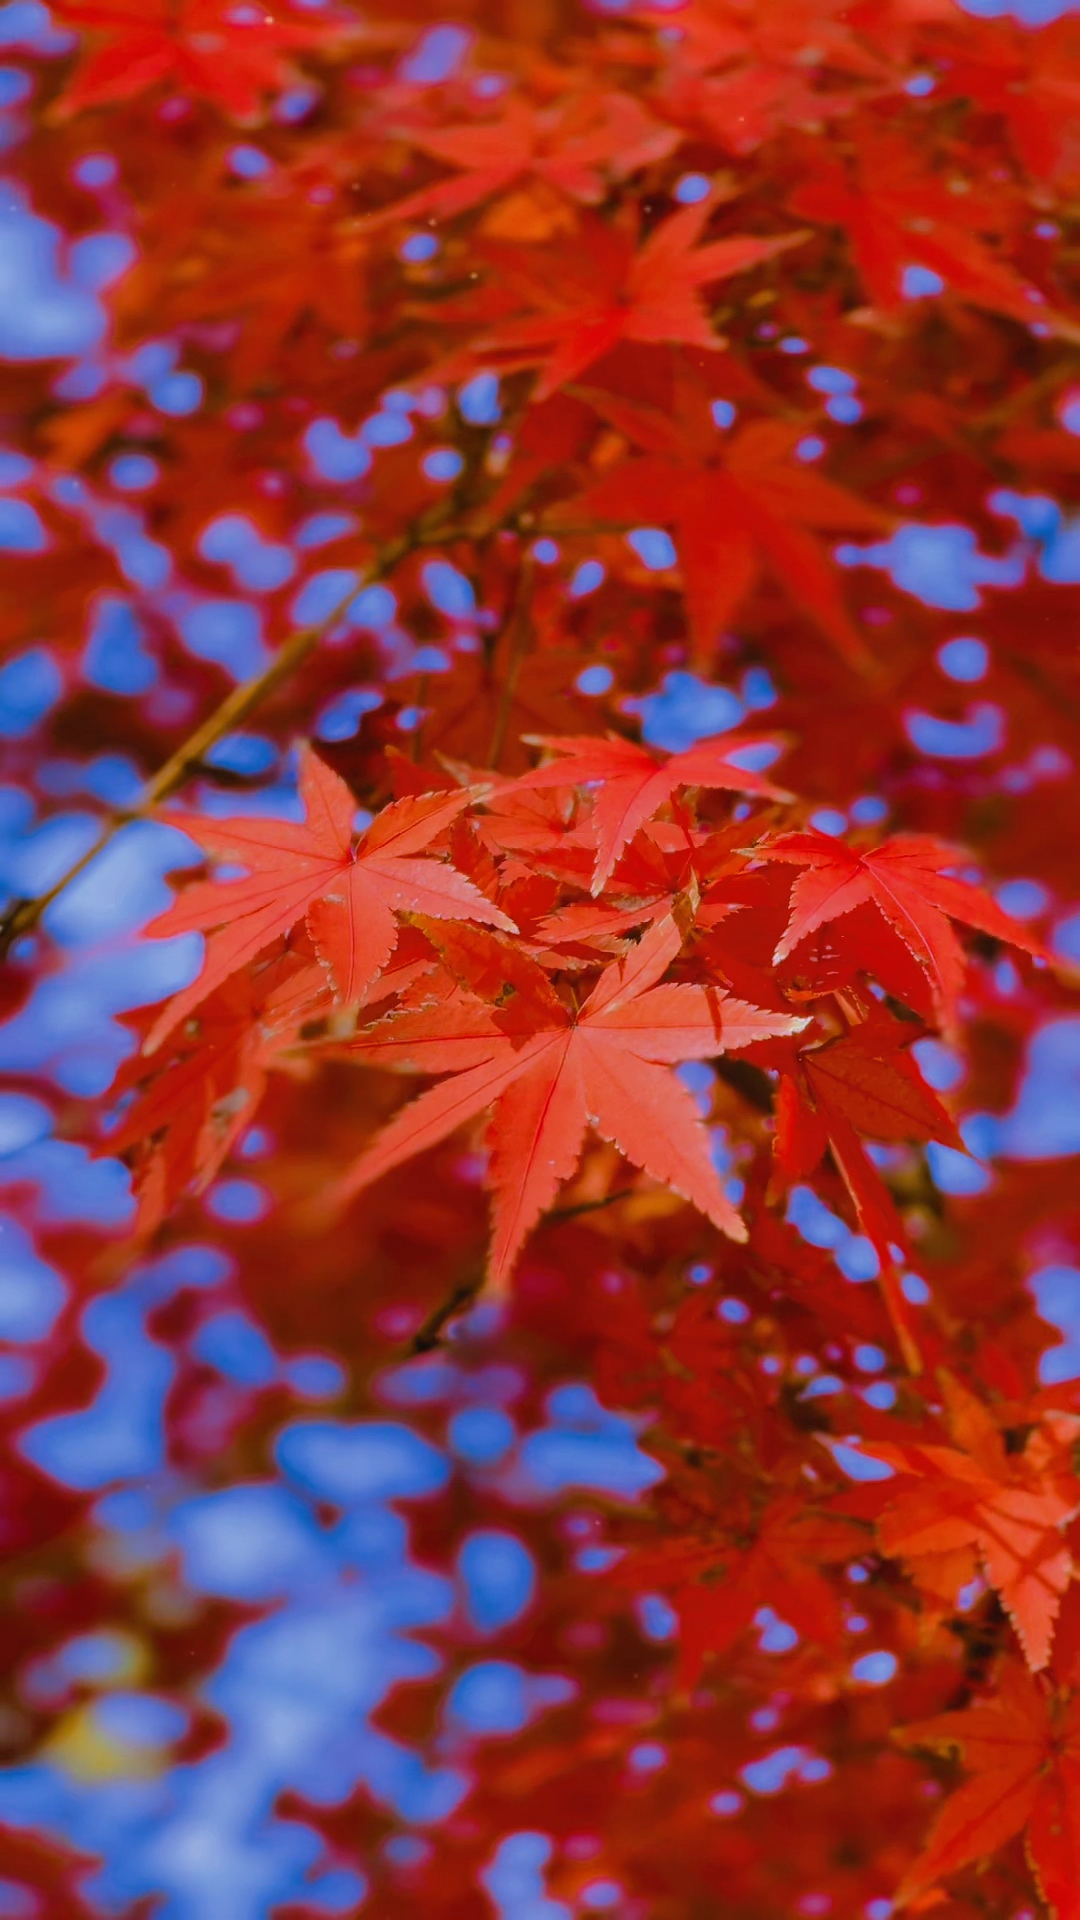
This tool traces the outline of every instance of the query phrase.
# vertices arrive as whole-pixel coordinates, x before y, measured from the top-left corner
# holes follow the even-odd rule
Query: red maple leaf
[[[67,113],[130,98],[163,81],[210,101],[236,120],[257,116],[264,93],[289,82],[288,53],[324,44],[343,30],[314,19],[288,21],[274,15],[266,3],[233,5],[232,0],[61,0],[56,16],[87,32],[92,44],[58,104]]]
[[[681,936],[671,916],[649,929],[629,956],[607,966],[578,1012],[564,1003],[541,970],[519,954],[512,983],[517,989],[497,1008],[465,995],[441,1006],[391,1017],[350,1044],[347,1053],[369,1065],[452,1076],[419,1096],[390,1122],[340,1186],[341,1198],[355,1193],[417,1153],[437,1144],[468,1120],[494,1106],[490,1135],[494,1225],[489,1271],[493,1283],[504,1286],[523,1241],[577,1164],[589,1123],[636,1165],[682,1194],[731,1238],[744,1241],[747,1233],[712,1163],[707,1136],[691,1097],[667,1067],[798,1030],[805,1022],[790,1016],[761,1012],[716,990],[690,984],[657,984],[680,950]]]
[[[947,1024],[954,1024],[956,1003],[965,978],[965,955],[950,923],[954,919],[1041,957],[1044,950],[979,887],[957,877],[953,871],[964,856],[928,835],[897,835],[879,847],[859,851],[830,836],[810,831],[786,834],[754,849],[756,859],[787,861],[805,868],[792,887],[790,920],[773,956],[779,964],[814,930],[869,902],[874,905],[927,972]]]
[[[956,54],[942,70],[941,90],[944,97],[978,101],[981,112],[1000,115],[1008,127],[1012,145],[1031,175],[1047,179],[1075,173],[1080,122],[1080,65],[1075,20],[1064,17],[1035,36],[1027,32],[967,44],[957,35]]]
[[[726,1652],[750,1625],[761,1606],[771,1607],[804,1638],[827,1646],[842,1631],[843,1611],[840,1597],[822,1568],[851,1557],[860,1543],[853,1522],[808,1510],[805,1497],[781,1495],[762,1514],[748,1541],[745,1536],[737,1543],[720,1534],[713,1540],[632,1554],[619,1570],[619,1578],[638,1586],[653,1586],[669,1595],[680,1621],[677,1685],[690,1690],[698,1680],[706,1655]]]
[[[186,1189],[202,1191],[219,1168],[239,1134],[250,1125],[263,1092],[271,1064],[330,986],[325,971],[314,958],[285,952],[256,969],[229,978],[200,1006],[198,1018],[171,1032],[170,1043],[150,1062],[138,1051],[122,1065],[111,1091],[119,1099],[133,1091],[136,1095],[102,1145],[111,1155],[134,1151],[140,1232],[152,1230]],[[135,1025],[146,1026],[145,1016],[136,1016]]]
[[[892,1248],[905,1246],[906,1232],[892,1196],[866,1151],[861,1133],[879,1141],[936,1139],[963,1151],[963,1143],[949,1115],[887,1025],[873,1019],[842,1037],[798,1052],[791,1071],[783,1071],[777,1101],[774,1149],[779,1166],[789,1179],[804,1179],[815,1171],[828,1147],[848,1191],[861,1228],[879,1256],[883,1297],[908,1366],[915,1372],[922,1367],[913,1316],[903,1294]]]
[[[518,779],[517,789],[596,785],[592,815],[597,851],[592,893],[601,893],[623,850],[637,832],[682,785],[720,788],[780,800],[789,797],[760,775],[735,764],[732,754],[760,743],[740,736],[729,737],[724,743],[706,742],[661,761],[640,744],[614,736],[533,736],[531,743],[560,756]]]
[[[592,204],[602,199],[608,171],[621,178],[666,155],[680,142],[677,131],[656,121],[634,97],[614,90],[598,95],[577,95],[553,107],[538,108],[518,95],[508,95],[499,116],[470,124],[397,129],[410,144],[460,172],[390,204],[364,220],[365,227],[431,215],[446,217],[462,212],[530,175],[571,198]]]
[[[1080,1505],[1080,1487],[1062,1460],[1062,1450],[1075,1434],[1076,1422],[1068,1419],[1062,1442],[1051,1429],[1035,1428],[1021,1454],[1007,1454],[1002,1434],[986,1407],[950,1376],[940,1376],[954,1446],[865,1442],[863,1449],[909,1480],[887,1504],[877,1526],[882,1548],[911,1566],[916,1582],[952,1601],[981,1566],[1016,1628],[1030,1668],[1040,1670],[1049,1660],[1055,1619],[1074,1570],[1062,1530]]]
[[[777,1107],[776,1157],[783,1170],[791,1179],[803,1179],[815,1170],[834,1131],[842,1139],[853,1129],[876,1140],[937,1140],[963,1151],[963,1142],[950,1115],[923,1078],[905,1045],[899,1044],[896,1023],[872,1019],[841,1037],[797,1052],[792,1070],[783,1072]]]
[[[973,1776],[950,1797],[936,1822],[924,1851],[910,1868],[899,1890],[900,1903],[911,1903],[957,1869],[991,1855],[1026,1827],[1028,1855],[1047,1906],[1055,1920],[1077,1920],[1080,1915],[1080,1698],[1050,1691],[1012,1662],[1002,1671],[994,1699],[904,1727],[897,1736],[905,1746],[961,1753]]]
[[[830,1117],[841,1113],[855,1128],[877,1140],[937,1140],[961,1149],[963,1145],[952,1118],[923,1078],[906,1048],[898,1044],[893,1022],[885,1031],[876,1022],[857,1027],[842,1038],[803,1052],[799,1059],[819,1111]]]
[[[359,837],[353,823],[358,804],[345,782],[308,748],[301,759],[300,790],[307,816],[302,824],[237,817],[218,820],[199,815],[170,814],[166,817],[211,854],[240,862],[249,870],[243,879],[195,882],[148,930],[159,936],[212,929],[200,977],[170,1001],[148,1037],[145,1050],[152,1051],[167,1033],[216,987],[303,918],[342,1002],[357,1002],[389,960],[399,937],[395,913],[409,911],[434,918],[473,919],[514,932],[514,925],[470,880],[442,860],[416,857],[449,827],[471,800],[467,789],[400,799],[384,809]]]
[[[802,235],[758,236],[735,234],[695,247],[711,211],[708,201],[682,209],[658,225],[638,249],[630,230],[589,217],[583,221],[578,246],[561,245],[556,253],[538,248],[534,257],[523,257],[517,249],[503,262],[502,282],[530,312],[500,321],[492,332],[474,338],[470,358],[485,364],[500,356],[516,367],[542,366],[533,398],[543,400],[624,341],[683,343],[712,351],[722,348],[701,301],[699,289],[759,264],[795,243]]]
[[[1076,326],[1053,313],[1037,290],[1026,285],[1002,251],[997,251],[979,232],[994,233],[1002,224],[1003,197],[952,194],[938,173],[931,173],[923,156],[897,132],[863,123],[854,144],[856,163],[850,172],[836,160],[816,160],[814,174],[796,189],[790,205],[801,215],[842,228],[874,305],[888,311],[902,305],[904,268],[916,263],[939,275],[946,288],[975,305],[1008,315],[1027,325],[1035,318],[1071,339],[1077,337]]]
[[[831,89],[828,82],[838,75],[872,80],[886,77],[888,69],[872,52],[864,25],[857,32],[847,16],[810,0],[786,0],[774,10],[763,4],[725,17],[712,17],[703,9],[686,9],[679,39],[666,48],[671,69],[662,94],[666,108],[679,124],[690,123],[733,155],[748,156],[784,127],[820,127],[827,118],[851,111],[856,97],[849,86]],[[814,62],[807,61],[807,47],[815,49]]]
[[[619,938],[635,928],[659,918],[670,906],[670,894],[647,897],[635,905],[622,907],[602,901],[577,901],[557,909],[540,920],[535,929],[536,937],[549,946],[591,946],[602,951],[609,942],[611,951]]]
[[[206,269],[176,304],[177,318],[199,323],[217,314],[233,322],[239,314],[250,315],[230,359],[233,375],[241,389],[255,383],[273,366],[304,313],[315,315],[334,335],[363,336],[368,326],[367,255],[370,245],[354,223],[337,218],[333,209],[341,184],[335,180],[330,156],[324,165],[316,154],[306,166],[278,169],[245,198],[241,220],[231,207],[224,219],[212,220],[210,195],[192,193],[184,219],[159,240],[155,258],[162,277],[183,280],[182,262],[197,230]]]
[[[699,657],[708,660],[721,633],[764,570],[775,577],[802,612],[811,617],[847,660],[865,666],[872,659],[845,606],[836,570],[816,532],[883,531],[893,524],[891,516],[798,462],[794,452],[804,432],[797,424],[758,418],[727,436],[718,431],[707,389],[684,368],[676,376],[671,415],[599,389],[588,389],[588,397],[609,422],[647,452],[624,462],[549,516],[554,530],[569,513],[634,526],[644,524],[671,527],[679,560],[691,629]]]

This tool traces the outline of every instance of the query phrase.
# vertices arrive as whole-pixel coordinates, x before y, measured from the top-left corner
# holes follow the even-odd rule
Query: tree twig
[[[408,1354],[416,1356],[432,1351],[442,1344],[442,1333],[447,1324],[472,1305],[483,1287],[484,1279],[481,1273],[470,1280],[461,1283],[431,1311],[408,1343]]]
[[[549,1222],[557,1222],[571,1220],[606,1208],[622,1200],[633,1196],[638,1189],[632,1187],[613,1190],[601,1198],[577,1203],[554,1209],[546,1216]]]
[[[487,765],[496,769],[504,747],[514,697],[524,658],[529,629],[529,612],[530,592],[535,564],[530,552],[522,556],[515,584],[514,595],[507,622],[509,646],[507,663],[487,757]]]
[[[381,548],[370,568],[324,618],[291,634],[265,669],[232,690],[145,785],[134,805],[108,813],[93,843],[50,888],[33,897],[14,901],[0,919],[0,956],[5,955],[14,941],[35,928],[46,910],[111,842],[122,827],[145,816],[177,789],[204,758],[209,749],[251,713],[278,686],[303,664],[324,636],[342,617],[363,586],[383,576],[413,549],[456,536],[440,519],[426,525],[421,521],[416,528]]]
[[[484,1286],[484,1275],[480,1274],[455,1287],[428,1315],[408,1342],[407,1351],[410,1356],[418,1356],[434,1350],[441,1345],[443,1332],[447,1325],[474,1304]],[[553,1222],[567,1221],[605,1208],[632,1195],[637,1190],[631,1187],[616,1190],[599,1199],[582,1202],[553,1210],[547,1218]]]

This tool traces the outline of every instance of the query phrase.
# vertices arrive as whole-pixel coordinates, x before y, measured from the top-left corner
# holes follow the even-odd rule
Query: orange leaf
[[[345,1199],[417,1153],[440,1143],[466,1121],[493,1107],[491,1180],[495,1198],[490,1272],[493,1283],[504,1286],[523,1241],[576,1165],[588,1123],[634,1164],[683,1195],[730,1237],[743,1241],[747,1231],[727,1196],[710,1157],[708,1138],[689,1093],[667,1068],[677,1062],[705,1058],[804,1026],[799,1018],[763,1012],[701,985],[662,984],[662,976],[679,952],[682,940],[671,916],[653,925],[629,955],[606,966],[578,1015],[562,1005],[538,967],[534,992],[518,1015],[515,995],[502,1010],[464,995],[445,1006],[390,1017],[349,1045],[348,1054],[367,1064],[454,1075],[423,1093],[392,1120],[340,1185],[338,1198]],[[530,964],[519,954],[517,972]]]
[[[1051,1695],[1014,1663],[1004,1669],[998,1695],[993,1701],[905,1727],[898,1736],[905,1746],[960,1752],[973,1776],[945,1803],[923,1852],[905,1876],[896,1903],[911,1906],[940,1879],[969,1864],[989,1856],[1026,1827],[1029,1857],[1054,1920],[1078,1920],[1080,1909],[1080,1704],[1073,1698]]]
[[[399,938],[395,914],[408,912],[452,920],[473,920],[514,931],[513,923],[469,880],[444,861],[416,857],[455,821],[471,797],[467,789],[405,797],[382,810],[358,842],[353,825],[356,803],[347,785],[313,751],[304,749],[299,784],[307,818],[302,824],[237,817],[223,819],[171,813],[165,817],[213,854],[234,858],[248,869],[245,877],[221,883],[206,881],[189,887],[149,929],[160,936],[195,930],[211,932],[199,978],[169,1001],[145,1042],[144,1051],[153,1052],[173,1028],[213,990],[303,918],[340,999],[348,1005],[360,1001],[390,959]]]

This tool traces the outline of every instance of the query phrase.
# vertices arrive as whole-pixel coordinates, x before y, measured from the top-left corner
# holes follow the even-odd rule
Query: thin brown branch
[[[601,1198],[577,1203],[552,1210],[546,1217],[549,1222],[565,1221],[577,1218],[606,1208],[624,1199],[631,1197],[637,1190],[633,1187],[614,1190]]]
[[[107,815],[93,843],[51,887],[34,897],[13,901],[0,920],[0,957],[16,939],[36,928],[44,912],[111,842],[122,827],[149,814],[200,766],[213,745],[245,719],[275,689],[296,671],[341,618],[364,584],[381,578],[415,548],[456,537],[456,530],[446,525],[441,513],[381,548],[365,575],[323,619],[291,634],[265,669],[231,691],[146,784],[134,805]]]
[[[443,1331],[449,1322],[471,1307],[484,1285],[483,1276],[479,1275],[472,1279],[461,1283],[431,1311],[409,1342],[408,1351],[410,1355],[417,1356],[435,1349],[442,1344]]]
[[[484,1287],[484,1276],[480,1274],[456,1286],[428,1315],[409,1341],[407,1351],[410,1356],[417,1356],[432,1351],[442,1344],[444,1328],[473,1305]],[[547,1218],[553,1222],[566,1221],[604,1209],[632,1195],[636,1189],[631,1187],[613,1191],[599,1199],[587,1201],[553,1210]]]
[[[530,629],[529,608],[534,565],[531,553],[526,553],[521,559],[507,623],[509,645],[507,663],[487,757],[487,765],[497,768],[505,743],[510,716],[524,658]]]

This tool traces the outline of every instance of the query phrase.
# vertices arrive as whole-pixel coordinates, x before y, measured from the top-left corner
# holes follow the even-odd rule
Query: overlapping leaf
[[[789,923],[775,951],[776,962],[782,961],[819,927],[871,902],[905,943],[928,974],[946,1022],[953,1023],[966,972],[964,954],[950,923],[954,918],[996,939],[1040,955],[1044,949],[981,888],[959,877],[955,870],[963,856],[927,836],[897,835],[879,847],[859,851],[844,842],[816,832],[782,835],[756,849],[757,858],[787,862],[805,868],[793,885]]]
[[[587,514],[618,524],[671,526],[683,576],[688,614],[699,657],[707,663],[722,632],[763,571],[777,578],[793,601],[809,615],[849,662],[865,667],[871,659],[865,642],[846,608],[837,572],[817,533],[883,531],[890,516],[797,461],[796,450],[804,436],[800,427],[778,420],[754,419],[726,437],[718,430],[707,391],[687,370],[680,370],[672,419],[638,402],[597,389],[590,393],[598,409],[646,452],[615,467],[551,519]]]
[[[509,288],[525,312],[512,313],[476,337],[474,356],[519,367],[538,366],[541,370],[534,396],[541,401],[577,377],[623,341],[676,342],[715,352],[722,344],[710,324],[699,290],[770,260],[795,242],[797,235],[765,236],[734,234],[696,245],[710,213],[707,203],[673,212],[637,247],[632,233],[589,218],[581,223],[580,237],[550,260],[499,259],[498,299],[501,305]]]
[[[1045,1667],[1050,1656],[1055,1618],[1074,1571],[1063,1529],[1080,1505],[1080,1490],[1048,1434],[1035,1431],[1021,1453],[1007,1454],[1001,1432],[979,1400],[947,1376],[942,1383],[952,1430],[958,1445],[873,1443],[868,1450],[917,1483],[890,1499],[877,1526],[883,1549],[911,1563],[917,1581],[922,1568],[933,1591],[955,1580],[952,1598],[981,1566],[1017,1629],[1029,1666],[1036,1672]]]
[[[906,1876],[900,1891],[901,1905],[910,1904],[958,1869],[993,1853],[1015,1835],[1026,1830],[1029,1853],[1045,1903],[1055,1920],[1075,1920],[1080,1911],[1080,1700],[1050,1693],[1019,1666],[1011,1663],[1001,1675],[998,1693],[985,1702],[906,1726],[900,1735],[905,1745],[961,1754],[972,1777],[949,1798],[931,1832],[927,1846]]]
[[[726,1234],[741,1241],[747,1233],[710,1158],[708,1139],[689,1095],[668,1069],[673,1063],[708,1057],[800,1028],[800,1018],[765,1013],[699,985],[662,984],[662,976],[680,951],[681,937],[668,917],[649,930],[629,957],[606,968],[577,1013],[558,997],[539,968],[515,968],[509,998],[497,1009],[465,996],[430,1010],[394,1015],[349,1046],[350,1055],[368,1065],[453,1076],[421,1095],[389,1124],[344,1180],[341,1195],[353,1194],[416,1154],[434,1146],[478,1114],[494,1107],[490,1141],[494,1212],[490,1272],[494,1284],[504,1286],[522,1243],[578,1162],[587,1125],[591,1125],[630,1161],[685,1196]]]
[[[640,827],[665,804],[679,785],[718,788],[774,799],[786,799],[786,794],[760,775],[739,764],[738,753],[759,744],[740,737],[719,744],[705,743],[660,761],[638,744],[616,737],[539,737],[533,742],[558,757],[518,780],[519,789],[596,785],[592,816],[597,848],[592,893],[601,893],[623,851]]]
[[[165,81],[214,103],[235,119],[251,119],[260,109],[266,92],[290,79],[289,54],[327,44],[342,29],[314,20],[304,21],[279,6],[275,16],[263,2],[248,15],[220,0],[181,0],[179,7],[163,0],[65,0],[58,16],[89,32],[92,44],[60,102],[66,113],[125,100]]]
[[[235,817],[218,820],[202,816],[173,815],[169,818],[211,853],[243,863],[247,877],[194,883],[152,926],[156,935],[210,930],[205,963],[196,981],[171,1001],[145,1042],[152,1050],[205,996],[303,918],[341,1001],[357,1002],[389,960],[398,939],[397,911],[420,913],[438,918],[471,919],[512,930],[512,922],[465,877],[444,861],[419,857],[454,821],[470,801],[468,791],[438,792],[393,803],[358,837],[354,825],[356,802],[343,781],[310,749],[302,760],[300,790],[307,817],[302,824]]]

